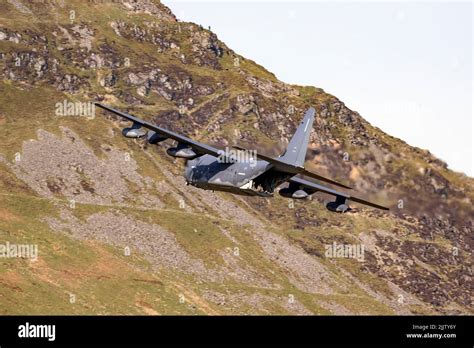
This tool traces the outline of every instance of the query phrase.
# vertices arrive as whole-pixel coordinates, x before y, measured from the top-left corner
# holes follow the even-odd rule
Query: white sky
[[[473,23],[473,6],[471,2],[405,2],[305,1],[301,2],[268,0],[264,1],[200,1],[162,0],[180,20],[193,22],[211,28],[227,45],[238,53],[262,65],[284,82],[319,87],[336,96],[372,124],[412,145],[427,149],[446,162],[450,168],[474,176],[473,159]]]

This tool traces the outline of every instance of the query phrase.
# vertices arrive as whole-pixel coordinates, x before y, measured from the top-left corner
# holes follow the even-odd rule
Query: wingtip
[[[312,106],[308,108],[306,112],[307,114],[309,113],[313,114],[313,117],[316,113],[316,109]]]
[[[108,108],[107,107],[106,105],[102,104],[99,102],[94,102],[94,105],[104,109]]]

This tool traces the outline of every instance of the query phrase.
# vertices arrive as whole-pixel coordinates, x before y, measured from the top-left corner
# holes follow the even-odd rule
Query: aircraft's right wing
[[[389,210],[389,208],[367,201],[335,190],[326,187],[295,176],[288,180],[288,182],[297,185],[302,188],[306,188],[312,193],[319,191],[332,195],[336,197],[342,197],[349,200],[366,205],[379,209],[384,210]]]
[[[225,151],[212,147],[212,146],[195,141],[187,137],[152,124],[146,121],[137,118],[127,113],[117,110],[105,105],[99,103],[95,103],[95,105],[105,110],[106,110],[133,122],[135,124],[146,128],[155,132],[164,138],[172,139],[180,143],[188,145],[197,153],[201,155],[208,154],[217,157],[223,154]]]

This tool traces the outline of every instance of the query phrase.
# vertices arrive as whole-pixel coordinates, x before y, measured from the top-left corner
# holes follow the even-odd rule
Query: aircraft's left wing
[[[164,138],[172,139],[180,143],[185,144],[192,148],[195,152],[201,155],[208,154],[217,157],[223,154],[225,151],[212,147],[212,146],[195,141],[187,137],[166,129],[137,118],[127,113],[117,110],[105,105],[99,103],[95,103],[95,105],[103,109],[113,113],[126,119],[132,121],[136,125],[142,126],[146,128],[155,132]]]
[[[307,189],[311,194],[318,191],[326,193],[335,196],[336,198],[341,197],[345,199],[349,200],[366,205],[379,209],[384,210],[389,210],[389,208],[367,201],[350,195],[345,193],[340,192],[326,187],[295,176],[288,180],[289,183],[298,186],[303,189]]]

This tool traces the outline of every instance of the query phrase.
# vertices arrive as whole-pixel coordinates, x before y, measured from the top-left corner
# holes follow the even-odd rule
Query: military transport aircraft
[[[345,201],[349,200],[387,211],[386,207],[340,192],[305,179],[311,178],[348,189],[349,187],[332,180],[306,170],[304,166],[308,143],[315,115],[315,108],[309,108],[305,113],[304,117],[290,141],[286,150],[280,157],[272,158],[234,145],[235,151],[225,151],[193,140],[184,136],[137,118],[129,114],[99,103],[94,103],[99,107],[115,114],[132,122],[132,127],[124,128],[122,132],[124,136],[131,138],[147,137],[147,143],[156,144],[167,139],[171,139],[177,142],[176,146],[167,149],[167,154],[173,157],[187,159],[184,175],[187,184],[206,190],[214,190],[230,192],[236,194],[266,197],[272,197],[275,189],[287,181],[289,186],[279,189],[279,194],[286,198],[303,199],[318,191],[334,196],[336,200],[326,204],[327,209],[336,212],[344,212],[351,210]],[[238,156],[249,152],[249,156]]]

